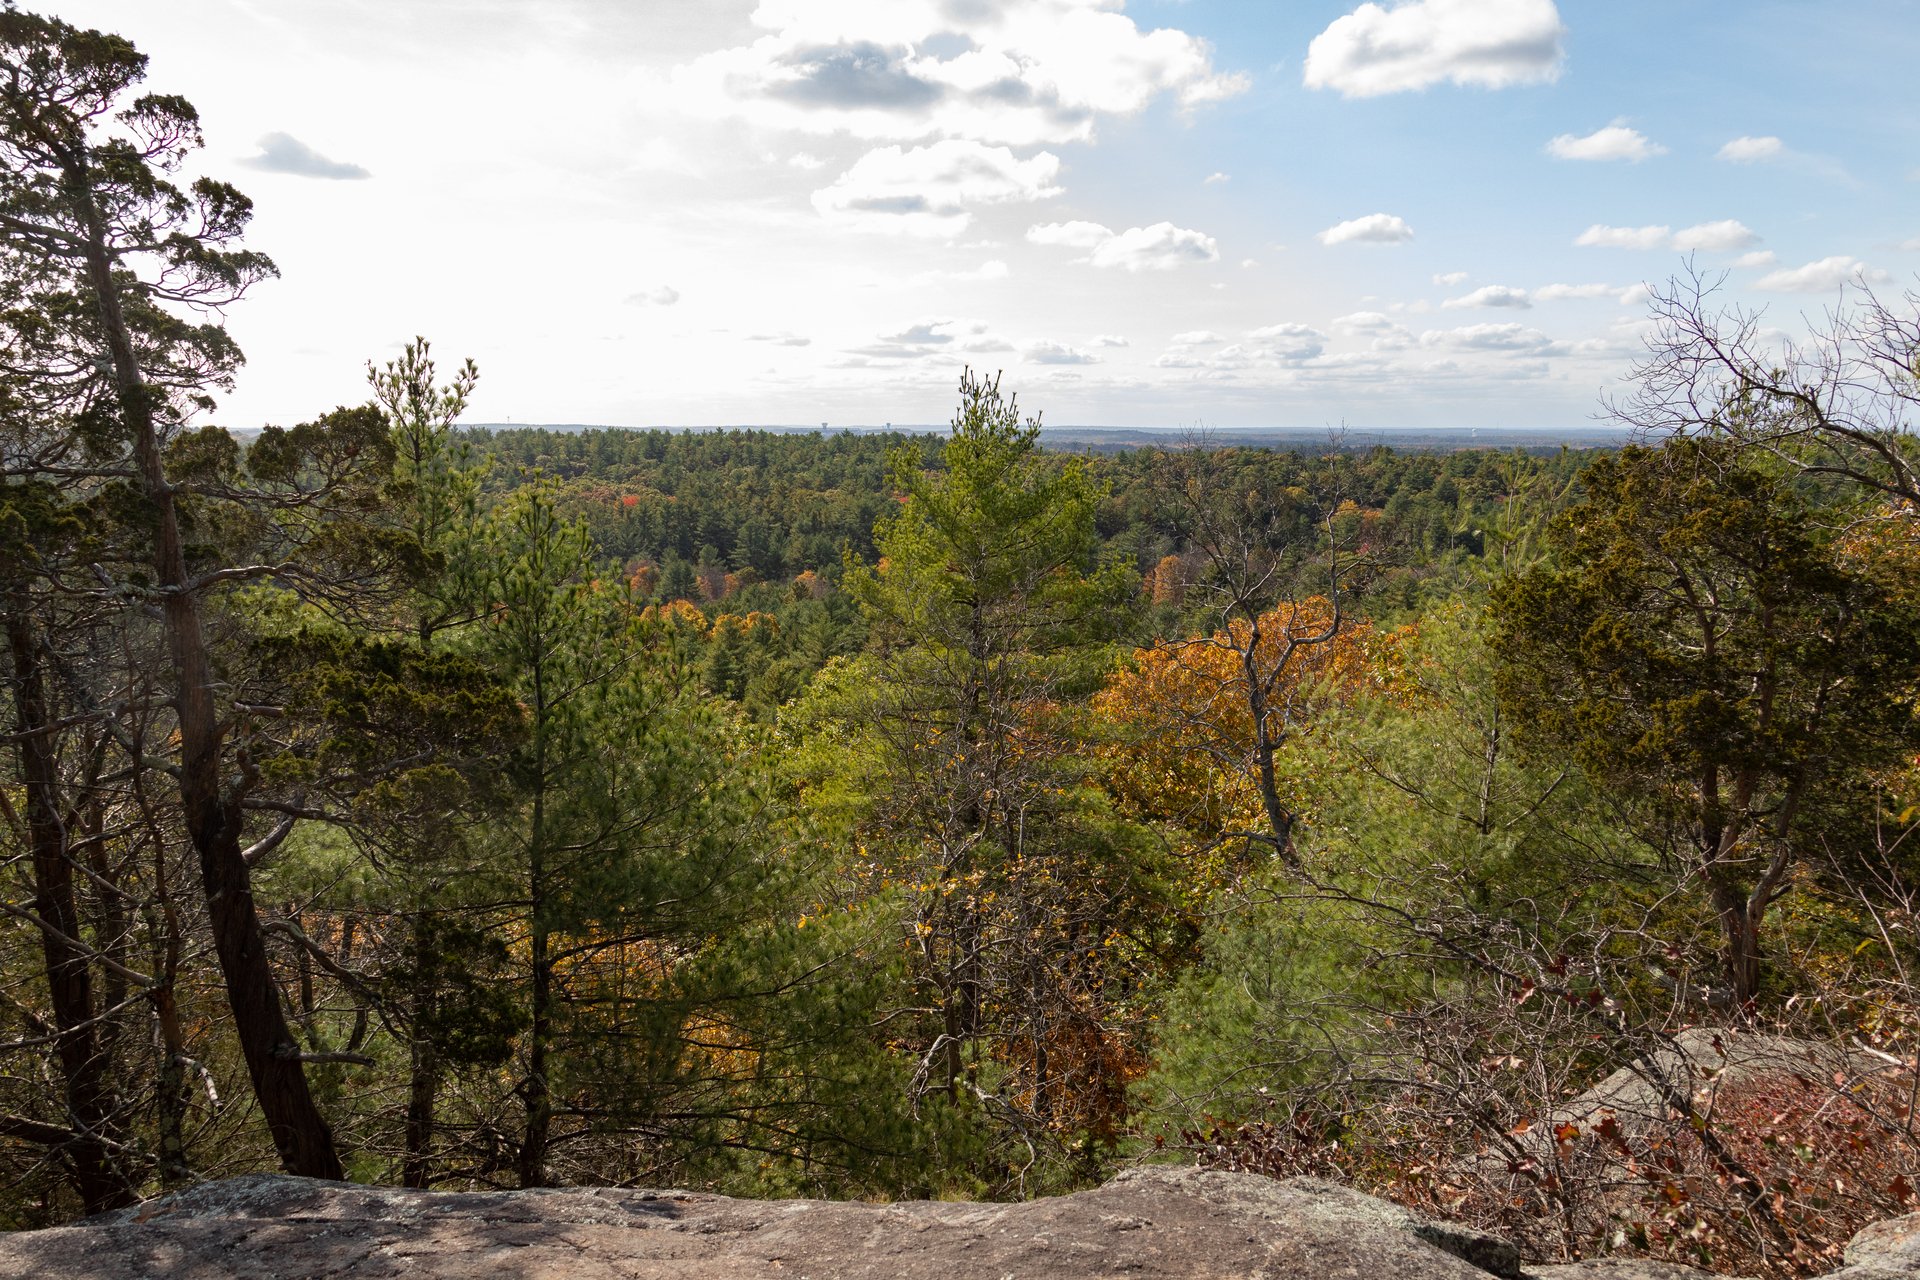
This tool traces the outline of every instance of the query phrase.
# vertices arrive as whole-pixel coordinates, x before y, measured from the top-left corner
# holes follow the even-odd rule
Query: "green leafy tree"
[[[1657,450],[1637,447],[1593,461],[1583,477],[1585,497],[1556,521],[1550,534],[1557,559],[1504,583],[1493,597],[1503,696],[1520,728],[1542,748],[1565,752],[1639,816],[1641,829],[1704,893],[1722,934],[1727,992],[1736,1008],[1749,1009],[1761,992],[1764,927],[1770,908],[1792,888],[1794,867],[1823,856],[1820,832],[1858,801],[1865,772],[1912,755],[1920,740],[1912,699],[1920,664],[1920,618],[1849,555],[1789,481],[1753,465],[1729,442],[1678,439]]]

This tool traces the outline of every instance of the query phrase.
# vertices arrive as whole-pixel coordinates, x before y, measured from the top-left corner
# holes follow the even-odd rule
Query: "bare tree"
[[[1889,299],[1860,282],[1800,340],[1765,327],[1763,313],[1724,303],[1718,295],[1725,276],[1707,277],[1692,268],[1654,293],[1651,306],[1655,323],[1646,354],[1632,369],[1633,391],[1607,405],[1615,418],[1651,436],[1709,434],[1734,439],[1812,475],[1834,477],[1889,502],[1920,506],[1920,438],[1915,438],[1916,411],[1920,409],[1920,293],[1909,290]]]

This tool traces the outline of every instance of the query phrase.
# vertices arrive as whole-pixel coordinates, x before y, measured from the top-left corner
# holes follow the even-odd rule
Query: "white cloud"
[[[1547,146],[1548,153],[1559,159],[1594,161],[1627,160],[1635,163],[1667,153],[1667,148],[1651,141],[1638,131],[1617,121],[1588,135],[1561,134],[1551,139]]]
[[[1254,329],[1246,335],[1243,348],[1258,357],[1290,363],[1308,360],[1318,356],[1325,350],[1327,335],[1307,325],[1295,323],[1284,323]]]
[[[1675,233],[1672,239],[1672,247],[1681,251],[1702,250],[1712,252],[1726,252],[1749,248],[1760,239],[1752,230],[1737,220],[1728,219],[1714,222],[1698,224]]]
[[[1622,291],[1619,297],[1620,303],[1624,306],[1637,306],[1646,302],[1653,296],[1651,288],[1643,282],[1629,287]]]
[[[795,153],[788,158],[786,163],[792,167],[807,171],[816,170],[823,167],[828,162],[807,152],[802,151]]]
[[[1095,336],[1091,341],[1090,345],[1106,348],[1125,348],[1131,345],[1130,340],[1124,336],[1104,334]]]
[[[1611,247],[1635,249],[1653,249],[1667,246],[1671,235],[1671,227],[1663,225],[1656,225],[1633,228],[1594,224],[1575,239],[1574,245],[1586,247]]]
[[[1900,242],[1896,247],[1900,250],[1909,252],[1920,251],[1920,237],[1915,237]]]
[[[847,354],[857,358],[838,367],[871,367],[872,360],[901,361],[954,353],[1008,352],[1015,349],[1011,343],[989,332],[986,324],[945,317],[933,317],[916,321],[897,332],[882,335],[869,345],[848,349]]]
[[[1717,153],[1717,158],[1737,163],[1751,163],[1779,158],[1784,152],[1783,140],[1775,136],[1743,136],[1731,140],[1722,146]]]
[[[940,345],[953,341],[956,335],[946,331],[961,323],[950,319],[930,319],[916,322],[898,333],[883,337],[882,341],[894,343],[916,345]]]
[[[1516,323],[1472,325],[1445,330],[1429,330],[1420,335],[1421,346],[1479,351],[1539,353],[1553,344],[1541,331]]]
[[[1535,301],[1546,302],[1570,299],[1591,299],[1605,297],[1619,297],[1623,291],[1619,287],[1606,284],[1575,284],[1556,283],[1540,287],[1532,292],[1532,297]]]
[[[1224,336],[1208,330],[1196,330],[1179,333],[1172,336],[1171,341],[1174,345],[1188,347],[1219,344],[1225,341]]]
[[[1432,278],[1433,284],[1445,287],[1454,287],[1469,279],[1469,274],[1463,270],[1439,274],[1435,274]]]
[[[1081,220],[1071,222],[1036,225],[1027,231],[1027,239],[1034,244],[1091,249],[1110,239],[1114,233],[1102,224]]]
[[[1726,219],[1691,226],[1675,232],[1669,226],[1616,227],[1599,224],[1591,226],[1573,241],[1577,246],[1626,248],[1644,250],[1664,248],[1686,251],[1728,252],[1749,247],[1761,238],[1738,220]]]
[[[1043,365],[1087,365],[1099,363],[1098,357],[1055,342],[1042,341],[1029,345],[1022,354],[1025,363]]]
[[[1525,309],[1530,308],[1532,304],[1526,291],[1502,285],[1486,285],[1463,296],[1443,301],[1442,306],[1448,309],[1479,308],[1502,308]]]
[[[1384,313],[1373,311],[1360,311],[1341,316],[1332,321],[1331,326],[1336,332],[1350,334],[1384,332],[1397,327],[1394,321]]]
[[[1777,260],[1774,252],[1770,250],[1757,250],[1745,253],[1734,259],[1731,265],[1736,268],[1755,268],[1773,265]]]
[[[1858,259],[1845,255],[1835,255],[1794,268],[1780,269],[1762,277],[1753,287],[1764,291],[1813,293],[1834,291],[1849,283],[1870,282],[1885,279],[1886,273],[1877,271]]]
[[[1328,339],[1326,334],[1310,326],[1296,323],[1284,323],[1252,329],[1239,341],[1206,355],[1195,349],[1199,344],[1176,343],[1171,349],[1153,362],[1156,368],[1195,371],[1206,377],[1229,377],[1238,372],[1260,368],[1298,371],[1323,357]],[[1219,341],[1217,335],[1209,335],[1213,342]]]
[[[648,306],[671,306],[678,302],[681,295],[676,289],[666,285],[643,289],[628,295],[624,300],[629,305]]]
[[[1123,231],[1093,250],[1092,264],[1099,267],[1120,267],[1129,271],[1164,270],[1191,263],[1215,261],[1219,257],[1217,243],[1213,238],[1195,230],[1178,228],[1169,222],[1160,222],[1150,226]]]
[[[1308,88],[1331,88],[1349,97],[1363,97],[1424,88],[1443,82],[1489,88],[1556,80],[1564,57],[1562,42],[1565,32],[1553,0],[1400,0],[1390,8],[1371,2],[1336,20],[1309,44],[1303,80]]]
[[[749,335],[748,340],[786,347],[804,347],[811,344],[810,338],[785,331],[758,333]]]
[[[823,216],[854,228],[947,237],[963,231],[971,222],[973,206],[1039,200],[1058,195],[1062,189],[1055,183],[1060,165],[1059,158],[1044,150],[1022,161],[1009,148],[949,138],[923,147],[886,146],[868,152],[828,187],[813,193],[813,204]]]
[[[961,138],[1018,144],[1088,139],[1099,117],[1132,115],[1163,95],[1188,108],[1245,91],[1246,76],[1215,71],[1208,42],[1171,27],[1144,31],[1108,0],[1011,0],[993,5],[971,0],[890,0],[885,6],[816,0],[762,0],[750,18],[765,34],[745,45],[709,53],[674,69],[662,100],[707,116],[746,118],[763,126],[877,139]]]
[[[1070,247],[1090,251],[1085,261],[1096,267],[1122,269],[1132,272],[1147,270],[1168,270],[1184,265],[1218,260],[1218,244],[1211,236],[1166,222],[1115,232],[1101,224],[1083,221],[1037,225],[1029,229],[1027,239],[1035,244]]]
[[[1339,223],[1319,233],[1316,238],[1323,244],[1329,246],[1347,243],[1401,243],[1412,239],[1414,234],[1410,226],[1400,216],[1376,213]]]
[[[1213,172],[1206,177],[1203,181],[1203,185],[1214,185],[1227,183],[1231,181],[1231,175],[1224,172]]]

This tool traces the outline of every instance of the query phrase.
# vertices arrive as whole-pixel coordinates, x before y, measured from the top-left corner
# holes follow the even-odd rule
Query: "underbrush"
[[[1561,1262],[1612,1254],[1654,1258],[1731,1274],[1777,1277],[1815,1276],[1836,1269],[1849,1237],[1873,1222],[1915,1210],[1920,1174],[1920,1135],[1914,1130],[1915,1076],[1908,1065],[1861,1074],[1784,1072],[1735,1081],[1703,1076],[1691,1096],[1691,1117],[1669,1107],[1658,1117],[1624,1115],[1604,1106],[1582,1116],[1548,1110],[1544,1120],[1442,1117],[1415,1091],[1384,1098],[1327,1098],[1294,1108],[1275,1101],[1267,1118],[1183,1132],[1171,1144],[1191,1151],[1203,1166],[1280,1177],[1306,1175],[1341,1182],[1424,1213],[1512,1239],[1532,1262]]]

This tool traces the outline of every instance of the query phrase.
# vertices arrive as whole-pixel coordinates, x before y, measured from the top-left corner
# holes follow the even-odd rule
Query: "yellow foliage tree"
[[[1309,728],[1316,710],[1361,689],[1389,687],[1399,666],[1399,632],[1380,632],[1371,622],[1342,619],[1324,596],[1280,603],[1251,620],[1236,619],[1219,632],[1136,650],[1128,664],[1109,678],[1093,705],[1108,729],[1106,786],[1130,815],[1149,821],[1180,824],[1212,850],[1239,840],[1292,858],[1292,831],[1303,803],[1297,786],[1288,780],[1280,754]]]

